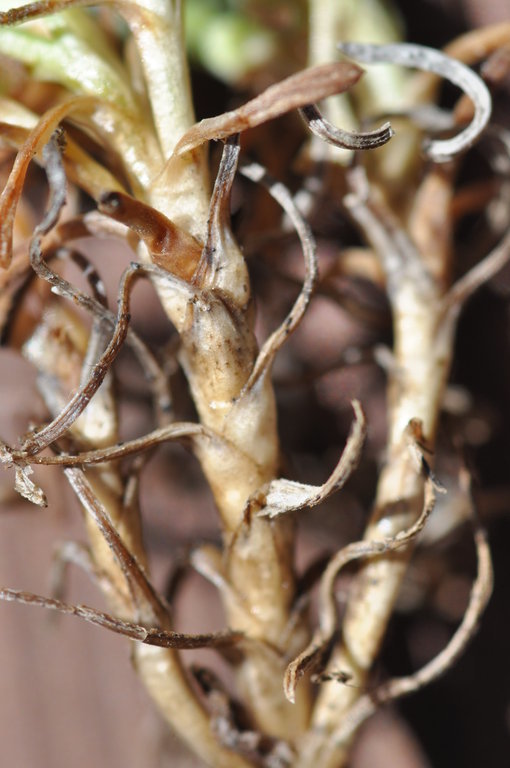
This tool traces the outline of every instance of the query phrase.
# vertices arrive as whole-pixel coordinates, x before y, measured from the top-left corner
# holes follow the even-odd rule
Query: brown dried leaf
[[[75,111],[90,111],[97,103],[96,99],[88,97],[81,97],[69,100],[47,111],[27,137],[17,156],[8,180],[0,196],[0,267],[6,268],[10,265],[12,254],[12,241],[14,220],[17,206],[23,189],[23,185],[30,162],[39,154],[48,143],[51,136],[61,121]]]
[[[126,225],[144,241],[151,255],[153,262],[163,269],[184,280],[191,280],[199,262],[202,250],[201,244],[192,236],[176,225],[160,212],[148,205],[128,195],[118,191],[110,191],[99,197],[98,210],[116,221]]]
[[[384,145],[391,139],[394,133],[389,122],[374,130],[366,132],[351,132],[337,127],[328,121],[315,105],[308,105],[299,110],[301,115],[310,131],[323,140],[335,146],[349,150],[361,150],[374,149]]]
[[[156,274],[167,282],[182,283],[153,265],[144,266],[134,262],[124,272],[120,282],[117,320],[112,337],[104,353],[91,369],[89,377],[56,417],[38,432],[29,436],[23,443],[22,452],[26,455],[35,455],[60,437],[77,419],[101,385],[123,344],[128,334],[130,316],[129,311],[131,290],[135,281],[141,276],[147,273]],[[35,229],[30,246],[30,258],[33,269],[40,277],[53,285],[55,293],[69,295],[75,300],[77,292],[47,267],[44,261],[41,246],[42,237],[55,225],[65,200],[66,181],[58,141],[58,135],[54,134],[43,149],[43,157],[51,195],[50,203],[44,219]],[[105,308],[95,302],[94,306],[98,305],[103,313]]]
[[[30,592],[0,588],[0,600],[36,606],[66,614],[78,616],[86,621],[114,632],[149,645],[165,648],[190,649],[205,648],[221,648],[230,646],[240,641],[243,637],[241,633],[227,630],[215,633],[209,633],[192,635],[161,629],[157,627],[146,627],[142,625],[122,620],[109,614],[96,610],[85,605],[71,605],[55,599],[43,597]]]
[[[356,83],[364,71],[352,62],[335,62],[314,67],[301,71],[270,87],[261,94],[237,109],[212,118],[207,118],[192,126],[179,141],[174,151],[175,155],[181,155],[198,147],[207,141],[222,139],[256,126],[280,116],[285,113],[335,94],[342,93]]]
[[[324,655],[327,644],[321,639],[318,641],[314,638],[309,644],[293,661],[289,663],[285,671],[283,684],[285,696],[289,702],[294,703],[297,684],[304,675],[315,670],[320,663]]]
[[[60,465],[68,467],[86,465],[100,464],[122,458],[148,450],[162,443],[170,441],[192,441],[201,439],[205,441],[216,440],[226,443],[222,438],[200,424],[188,422],[177,422],[157,429],[138,438],[105,448],[83,452],[71,455],[63,453],[56,456],[33,456],[30,463],[46,465]],[[12,455],[16,458],[23,458],[23,454],[14,451]]]

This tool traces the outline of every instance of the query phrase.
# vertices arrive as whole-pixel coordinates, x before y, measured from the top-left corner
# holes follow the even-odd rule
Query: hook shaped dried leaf
[[[394,551],[405,546],[422,531],[434,507],[435,501],[435,489],[432,479],[427,477],[425,485],[425,493],[422,511],[417,521],[409,528],[402,531],[394,537],[378,540],[353,542],[342,548],[330,561],[321,579],[319,597],[319,609],[320,623],[309,644],[287,667],[284,677],[284,688],[286,696],[292,703],[295,699],[295,690],[298,682],[305,673],[315,670],[319,666],[336,630],[337,624],[337,611],[334,590],[334,584],[340,572],[346,565],[359,559]]]
[[[124,237],[126,232],[124,226],[104,217],[95,210],[85,215],[66,221],[52,229],[43,242],[49,241],[48,258],[55,257],[73,260],[84,273],[85,278],[91,283],[93,297],[83,293],[51,269],[39,251],[33,252],[31,266],[40,278],[50,283],[53,293],[66,298],[89,313],[111,331],[115,331],[117,323],[117,316],[105,306],[105,292],[100,280],[95,279],[90,263],[81,253],[71,250],[63,245],[67,240],[89,237]],[[154,355],[145,343],[130,327],[125,341],[130,345],[151,388],[159,421],[166,420],[172,408],[172,402],[167,375]],[[157,266],[153,268],[147,265],[145,271],[155,271],[160,277],[164,274]]]
[[[121,281],[119,306],[115,331],[105,351],[92,369],[87,380],[53,421],[26,439],[23,444],[22,451],[29,456],[35,455],[60,437],[74,422],[86,407],[103,382],[110,368],[118,354],[127,336],[130,318],[129,310],[130,300],[130,294],[133,284],[145,271],[141,264],[133,263],[123,274]]]
[[[27,455],[34,455],[53,442],[69,428],[82,412],[101,385],[127,337],[130,319],[129,309],[130,303],[130,295],[134,282],[140,277],[149,273],[156,275],[167,283],[173,281],[180,285],[181,281],[162,271],[156,266],[142,264],[134,262],[123,273],[119,289],[119,297],[117,319],[112,337],[104,353],[93,367],[87,380],[74,395],[66,406],[51,423],[25,440],[21,450]],[[30,247],[30,258],[32,266],[37,274],[54,285],[54,291],[59,295],[62,284],[66,293],[69,285],[56,276],[44,263],[41,247],[42,238],[55,224],[65,200],[66,179],[57,138],[53,135],[44,149],[45,164],[51,195],[49,207],[43,221],[35,228]],[[105,312],[101,305],[88,300],[95,307],[100,307],[100,312]],[[70,288],[69,294],[74,300],[77,292]]]
[[[352,63],[342,62],[335,62],[314,67],[303,70],[270,87],[261,94],[237,109],[212,118],[206,118],[190,128],[179,141],[175,149],[175,154],[181,155],[194,149],[207,141],[222,139],[273,119],[293,110],[335,94],[342,93],[356,83],[364,71]]]
[[[300,292],[292,308],[283,322],[269,337],[264,343],[260,351],[249,379],[244,388],[245,393],[250,391],[272,363],[276,354],[293,331],[297,328],[303,317],[310,301],[318,276],[318,268],[315,239],[310,228],[302,216],[294,201],[290,192],[282,183],[271,178],[262,165],[256,163],[252,163],[241,166],[240,172],[251,181],[261,183],[266,187],[270,194],[281,206],[291,221],[300,240],[305,263],[305,278]]]
[[[456,136],[449,139],[425,142],[424,148],[428,157],[437,162],[445,162],[471,147],[478,139],[489,122],[492,106],[491,96],[483,80],[465,65],[443,53],[427,47],[413,44],[401,43],[386,45],[376,45],[361,43],[341,43],[337,46],[344,54],[368,64],[386,62],[433,72],[445,78],[463,90],[474,103],[475,113],[470,124]]]
[[[384,123],[380,128],[367,132],[352,132],[338,128],[329,122],[322,114],[316,105],[308,105],[298,110],[311,132],[323,140],[335,146],[349,150],[361,150],[374,149],[387,143],[393,136],[394,132],[389,122]]]
[[[366,421],[360,403],[355,400],[352,402],[355,418],[342,455],[336,467],[326,482],[321,486],[308,485],[284,479],[278,479],[271,482],[265,494],[265,503],[259,515],[273,518],[285,513],[296,511],[305,507],[315,506],[323,501],[334,492],[341,489],[359,463],[362,448],[366,434]]]
[[[415,673],[405,677],[391,679],[357,701],[331,736],[331,747],[340,747],[349,741],[353,734],[368,717],[375,713],[378,707],[419,690],[446,673],[461,656],[476,633],[482,615],[491,596],[493,585],[493,571],[491,554],[486,532],[479,526],[475,526],[474,539],[477,558],[477,574],[471,590],[470,598],[461,623],[444,649],[437,654],[434,658]]]
[[[123,281],[124,297],[119,306],[119,322],[115,333],[107,349],[92,370],[92,376],[80,389],[56,418],[39,432],[25,440],[23,450],[29,454],[38,452],[55,440],[72,424],[84,409],[103,381],[126,336],[129,319],[126,303],[128,297],[127,288],[138,270],[131,268],[125,272]],[[50,191],[50,203],[43,219],[35,229],[30,246],[30,259],[35,271],[43,264],[41,245],[42,237],[55,225],[66,198],[66,178],[61,155],[62,136],[60,132],[54,132],[43,149],[43,158]]]

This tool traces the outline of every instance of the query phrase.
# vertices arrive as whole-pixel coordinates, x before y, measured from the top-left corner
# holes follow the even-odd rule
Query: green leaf
[[[73,9],[13,27],[0,27],[0,52],[23,63],[36,80],[59,83],[74,94],[91,95],[129,111],[135,111],[135,101],[127,76],[120,61],[100,28],[88,12],[80,9]],[[0,10],[7,10],[13,3],[3,1],[0,5]]]

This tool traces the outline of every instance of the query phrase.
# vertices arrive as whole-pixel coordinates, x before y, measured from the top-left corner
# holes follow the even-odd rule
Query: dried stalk
[[[439,410],[452,354],[454,319],[442,315],[441,288],[431,281],[423,265],[422,279],[416,278],[421,266],[412,255],[403,253],[392,229],[369,200],[357,198],[349,201],[351,215],[362,225],[369,241],[378,252],[386,269],[394,322],[394,363],[389,372],[388,387],[389,429],[386,464],[380,475],[372,519],[365,533],[365,540],[369,542],[396,536],[413,525],[423,504],[423,479],[418,470],[415,457],[409,450],[408,425],[418,423],[428,451],[433,452]],[[314,713],[313,730],[303,750],[301,765],[315,764],[324,768],[336,768],[344,763],[345,752],[332,746],[325,734],[333,732],[347,713],[365,685],[370,668],[378,652],[412,549],[408,545],[387,557],[378,555],[363,566],[352,589],[342,627],[342,644],[333,653],[326,671],[343,670],[357,687],[327,685],[322,688]]]
[[[118,6],[131,28],[139,49],[164,167],[143,189],[150,205],[117,191],[97,194],[100,211],[127,226],[141,239],[140,252],[145,261],[163,265],[166,271],[136,263],[126,271],[121,282],[119,308],[113,336],[70,401],[54,413],[53,422],[26,438],[20,451],[5,448],[5,461],[14,463],[25,493],[36,500],[38,490],[30,485],[26,463],[31,458],[44,462],[37,454],[70,431],[83,443],[79,418],[85,408],[99,407],[98,393],[128,333],[130,288],[139,274],[151,274],[164,307],[182,338],[180,357],[202,424],[166,429],[131,445],[129,449],[147,448],[160,440],[185,436],[191,442],[213,490],[222,521],[226,550],[225,575],[230,588],[224,596],[229,624],[245,632],[249,639],[237,672],[257,725],[270,735],[293,740],[308,722],[309,701],[304,686],[298,705],[290,707],[280,687],[288,653],[293,654],[302,642],[303,632],[296,627],[290,647],[280,646],[290,620],[294,595],[292,557],[292,524],[289,520],[271,521],[255,515],[262,502],[252,502],[258,490],[277,476],[278,452],[274,398],[269,376],[275,353],[302,319],[317,275],[313,239],[284,188],[270,182],[270,189],[294,221],[303,244],[308,273],[302,292],[287,318],[258,354],[253,325],[248,277],[243,258],[230,232],[228,204],[239,151],[234,140],[227,142],[211,201],[207,228],[204,203],[209,193],[203,153],[196,148],[212,138],[225,137],[347,88],[360,77],[361,71],[355,64],[328,64],[293,76],[232,113],[190,128],[192,113],[182,46],[178,4],[163,5],[156,1],[144,7],[128,3]],[[95,461],[94,488],[77,490],[78,469],[65,470],[84,505],[94,559],[100,571],[109,575],[112,592],[110,599],[121,614],[140,606],[128,574],[118,563],[126,556],[110,546],[105,523],[99,524],[93,499],[104,500],[114,527],[121,526],[121,496],[104,494],[111,467],[103,462],[128,454],[126,447],[81,455]],[[106,131],[106,110],[94,96],[76,99],[44,115],[28,136],[4,197],[8,224],[12,223],[29,157],[44,146],[59,121],[75,110],[99,107],[92,116],[97,125]],[[54,227],[65,198],[64,173],[54,140],[49,142],[43,156],[53,197],[47,217],[36,230],[31,247],[31,265],[38,275],[52,284],[55,291],[96,310],[96,303],[84,299],[45,265],[41,246],[42,238]],[[167,718],[181,731],[180,702],[169,697],[169,675],[179,678],[177,661],[166,649],[160,659],[158,677],[144,670],[157,667],[153,650],[135,648],[136,665]],[[46,2],[4,14],[0,21],[10,24],[38,17],[54,8]],[[146,560],[135,514],[124,532],[142,565]],[[148,175],[136,155],[127,169],[145,180]],[[10,249],[10,229],[4,231],[5,261]],[[59,2],[58,9],[81,3]],[[101,350],[101,339],[96,335],[95,350]],[[122,150],[123,131],[115,146]],[[263,181],[264,173],[257,171],[253,177]],[[115,107],[108,106],[110,119]]]
[[[478,275],[486,275],[492,264],[499,266],[508,258],[506,238],[496,252],[448,294],[444,292],[449,283],[451,252],[451,223],[448,204],[451,197],[451,173],[442,174],[432,168],[421,185],[409,223],[412,239],[405,232],[373,188],[369,188],[360,171],[351,174],[351,194],[344,200],[348,210],[379,257],[386,274],[387,290],[393,313],[394,340],[393,361],[388,371],[388,412],[389,430],[386,462],[379,479],[373,514],[364,536],[366,544],[400,536],[407,529],[413,530],[423,502],[424,482],[409,446],[409,428],[429,455],[433,456],[439,411],[451,361],[455,326],[463,295],[462,286],[479,285]],[[412,549],[408,545],[388,556],[378,554],[362,566],[351,590],[343,622],[341,643],[333,650],[325,674],[326,680],[341,675],[353,685],[323,685],[313,714],[312,730],[305,738],[298,766],[316,765],[322,768],[337,768],[346,762],[348,741],[337,736],[365,686],[371,666],[377,655]],[[414,47],[389,46],[382,49],[350,44],[341,48],[352,54],[361,52],[363,60],[377,60],[381,57],[407,64],[422,65],[422,54],[415,55]],[[449,139],[444,152],[436,142],[433,156],[442,161],[452,150],[460,152],[461,145]],[[440,58],[432,64],[450,78],[453,69]],[[312,662],[322,646],[324,638],[309,649]],[[306,653],[293,669],[292,685],[300,664],[308,664]],[[456,84],[468,84],[463,74]],[[438,190],[445,200],[437,205]],[[485,110],[487,120],[490,113],[490,104]],[[430,210],[435,212],[432,227]],[[427,69],[432,63],[427,59],[424,64]],[[469,72],[469,83],[476,77]],[[448,296],[455,298],[450,305]]]

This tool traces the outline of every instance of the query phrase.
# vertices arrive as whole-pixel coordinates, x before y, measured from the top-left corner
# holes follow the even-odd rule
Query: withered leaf
[[[363,74],[363,70],[351,62],[335,62],[305,69],[270,87],[261,94],[237,109],[212,118],[207,118],[194,125],[182,136],[175,149],[175,155],[181,155],[194,149],[210,140],[224,139],[231,135],[259,125],[282,115],[287,112],[345,91],[355,84]]]
[[[352,405],[355,413],[355,419],[345,447],[339,462],[326,482],[321,486],[308,485],[284,479],[275,480],[270,483],[265,496],[265,504],[260,513],[261,516],[275,517],[286,512],[296,511],[307,506],[314,506],[326,499],[329,495],[343,486],[358,464],[359,459],[366,432],[366,424],[364,414],[358,401],[353,401]]]
[[[465,151],[476,142],[487,125],[491,115],[492,103],[490,94],[483,80],[467,66],[445,54],[428,47],[414,44],[400,43],[385,45],[376,45],[361,43],[341,43],[337,46],[345,54],[366,63],[379,63],[386,62],[419,69],[437,74],[447,79],[463,90],[473,102],[475,112],[472,121],[458,134],[450,139],[426,141],[424,148],[428,157],[437,162],[447,162],[459,153]]]

